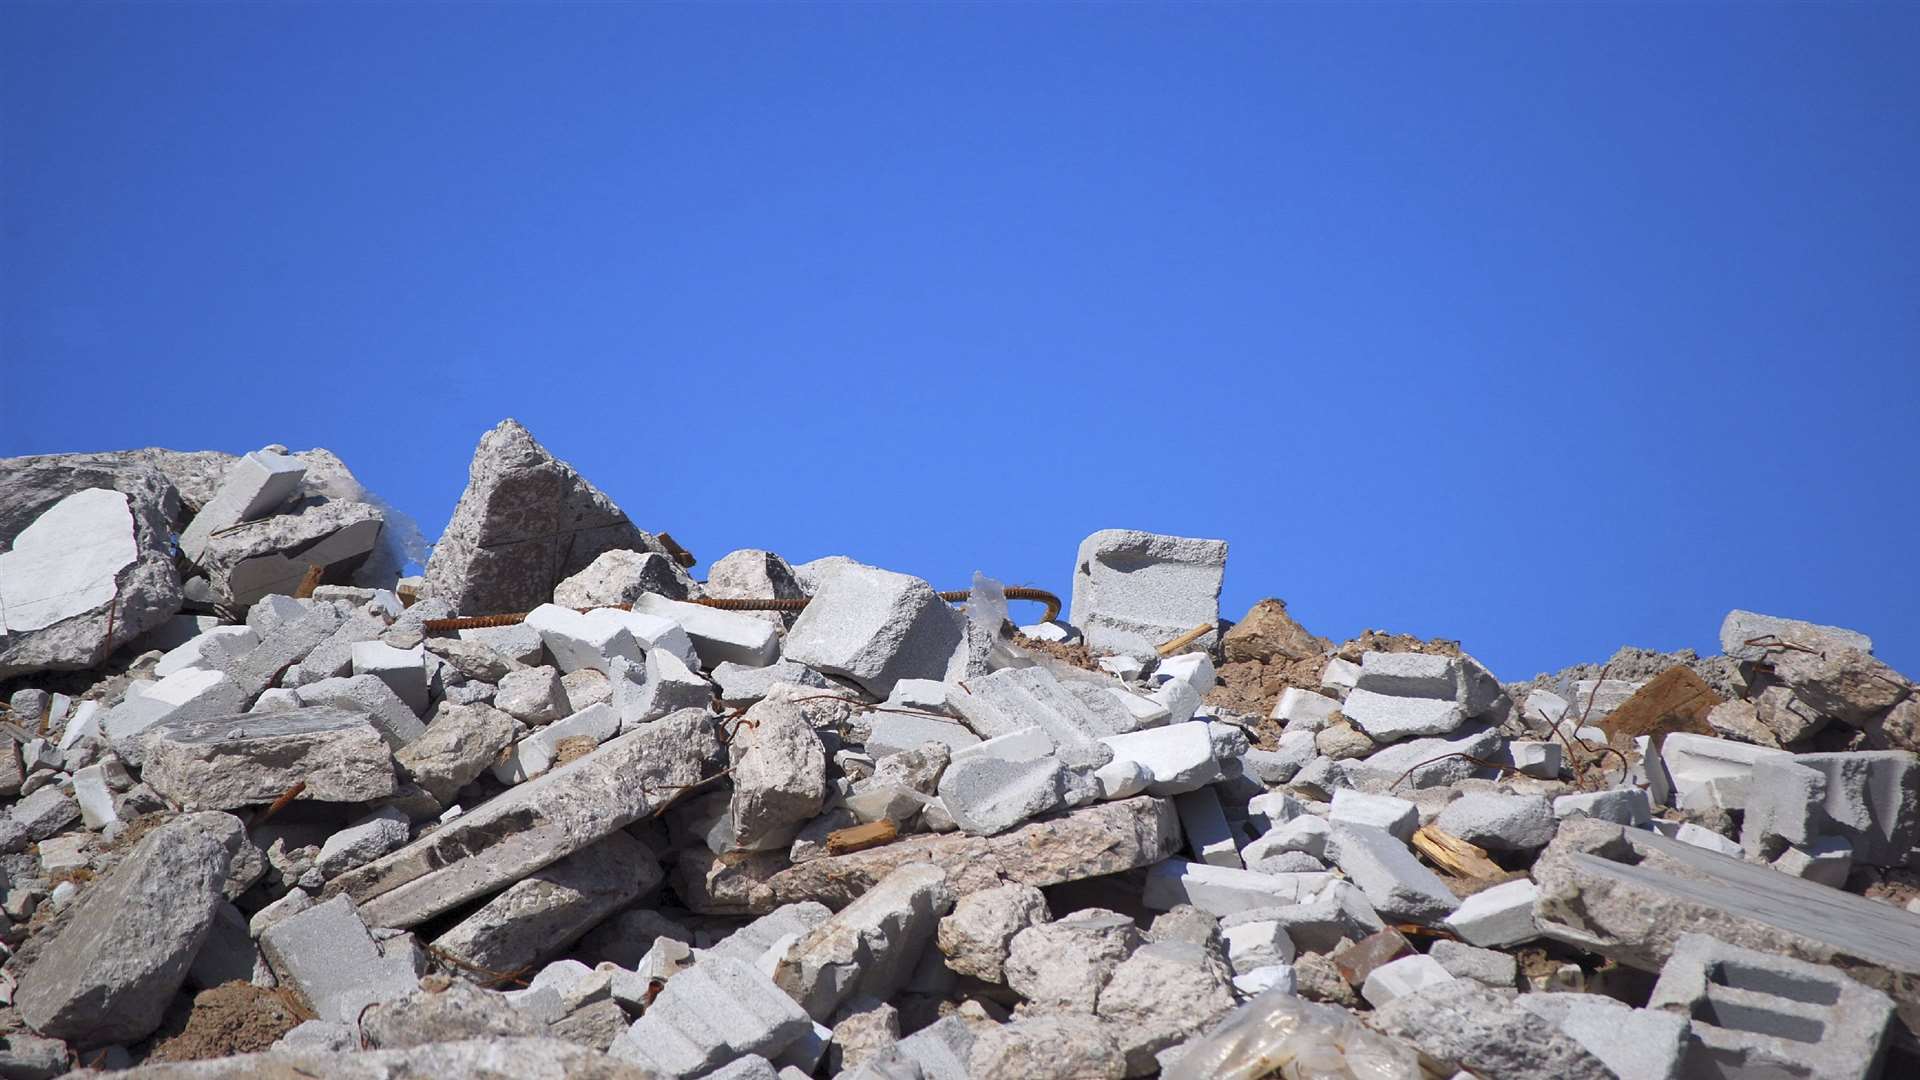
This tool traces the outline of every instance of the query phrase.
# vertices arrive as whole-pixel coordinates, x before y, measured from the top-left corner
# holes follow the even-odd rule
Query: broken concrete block
[[[1528,740],[1514,740],[1508,743],[1509,755],[1516,770],[1525,775],[1542,779],[1557,779],[1563,767],[1563,748],[1560,743]]]
[[[1168,801],[1138,797],[1121,801],[1095,804],[1031,823],[991,838],[958,834],[906,837],[885,845],[853,853],[810,860],[773,875],[765,884],[768,905],[814,899],[835,908],[846,906],[895,868],[914,862],[931,862],[944,868],[956,897],[1013,882],[1042,887],[1149,866],[1179,850],[1180,836],[1176,815]]]
[[[1102,653],[1113,652],[1149,656],[1163,643],[1200,625],[1219,622],[1218,598],[1228,549],[1224,541],[1182,538],[1128,530],[1102,530],[1084,539],[1076,556],[1069,621],[1084,632],[1089,648]],[[1194,644],[1210,649],[1216,636],[1210,632]]]
[[[1670,955],[1680,934],[1704,932],[1736,946],[1768,950],[1815,963],[1842,965],[1855,979],[1890,993],[1904,1018],[1920,1018],[1920,915],[1688,845],[1652,832],[1584,819],[1566,822],[1532,871],[1541,891],[1536,908],[1543,934],[1646,971],[1658,970]]]
[[[1361,656],[1359,676],[1353,689],[1387,696],[1452,700],[1458,698],[1460,678],[1457,659],[1444,655],[1398,652],[1368,651]]]
[[[509,714],[485,704],[464,705],[441,703],[421,735],[396,752],[395,759],[403,770],[442,805],[450,805],[460,789],[479,777],[512,741],[515,726]]]
[[[225,672],[189,667],[179,671],[146,688],[136,697],[131,693],[103,717],[99,726],[103,736],[137,759],[137,744],[144,734],[163,721],[195,719],[206,716],[239,713],[246,709],[249,699],[239,684]]]
[[[1285,925],[1277,919],[1258,919],[1221,927],[1220,933],[1230,966],[1236,974],[1246,974],[1263,967],[1290,964],[1296,955],[1296,947]]]
[[[1834,888],[1843,888],[1853,865],[1853,849],[1844,838],[1830,836],[1818,838],[1806,844],[1790,846],[1771,862],[1772,868],[1787,874]]]
[[[1467,897],[1442,923],[1472,945],[1491,948],[1508,946],[1532,940],[1541,935],[1533,912],[1541,891],[1533,881],[1521,879],[1488,888]]]
[[[394,1049],[462,1039],[525,1037],[545,1034],[548,1027],[514,1005],[505,994],[480,988],[462,981],[456,981],[440,992],[417,991],[405,997],[369,1006],[359,1025],[368,1047]]]
[[[1806,766],[1791,758],[1761,759],[1753,766],[1742,823],[1740,848],[1757,857],[1772,858],[1788,845],[1804,845],[1814,840],[1827,824],[1825,811],[1827,778],[1823,772]]]
[[[1096,692],[1083,695],[1074,692],[1046,667],[1004,669],[957,684],[948,697],[948,705],[973,730],[991,738],[1039,725],[1058,746],[1085,744],[1101,737],[1131,731],[1138,722],[1112,695]]]
[[[1441,831],[1489,850],[1506,851],[1533,851],[1544,847],[1552,838],[1556,826],[1555,805],[1543,796],[1488,794],[1468,794],[1446,805],[1433,823]]]
[[[96,831],[120,820],[115,807],[115,794],[106,777],[106,767],[100,763],[77,770],[73,775],[74,800],[85,828]]]
[[[1788,649],[1771,658],[1772,675],[1791,688],[1794,699],[1815,715],[1832,718],[1855,728],[1867,727],[1913,693],[1914,687],[1897,671],[1860,649],[1843,649],[1814,654]]]
[[[1018,932],[1008,942],[1004,967],[1005,981],[1033,1011],[1093,1013],[1101,990],[1116,967],[1143,943],[1141,935],[1131,919],[1117,913],[1096,908],[1077,911],[1056,922],[1040,922]]]
[[[709,718],[690,710],[618,737],[585,756],[558,767],[463,814],[403,848],[327,884],[328,893],[352,895],[377,925],[406,928],[518,879],[654,812],[685,787],[706,779],[721,751]]]
[[[611,662],[609,676],[612,686],[612,703],[619,714],[622,730],[628,730],[685,708],[707,709],[713,702],[713,686],[692,671],[675,655],[664,649],[653,649],[647,653],[644,664],[637,665],[619,656]]]
[[[537,726],[551,723],[574,712],[566,697],[559,670],[554,667],[541,665],[511,671],[500,679],[494,697],[493,706],[526,723]]]
[[[743,549],[731,552],[710,564],[704,590],[706,596],[717,598],[738,598],[796,600],[808,597],[787,561],[776,553],[757,549]],[[767,611],[746,613],[761,620],[782,626],[791,626],[798,614],[790,612]]]
[[[259,945],[281,983],[294,989],[320,1019],[355,1025],[363,1009],[370,1004],[401,999],[418,989],[418,979],[411,948],[384,949],[375,944],[350,899],[338,896],[276,923],[261,934]]]
[[[424,650],[419,647],[405,650],[397,649],[378,641],[364,641],[351,645],[352,669],[355,675],[373,675],[382,680],[417,715],[425,711],[428,703]]]
[[[1050,921],[1051,917],[1044,895],[1033,886],[1015,883],[960,896],[951,914],[939,921],[936,942],[950,969],[956,973],[996,983],[1002,982],[1010,943],[1017,934],[1031,926]]]
[[[967,754],[952,762],[941,776],[938,792],[944,807],[963,831],[978,836],[994,835],[1063,806],[1061,762],[1051,756],[1016,762],[985,754]]]
[[[1726,616],[1719,631],[1723,653],[1734,660],[1755,661],[1768,658],[1770,646],[1795,645],[1810,649],[1817,653],[1852,649],[1867,653],[1872,652],[1872,640],[1864,634],[1844,628],[1764,615],[1736,609]]]
[[[763,698],[773,685],[784,683],[819,690],[835,689],[835,685],[813,669],[783,658],[765,667],[751,667],[731,662],[724,662],[713,668],[709,674],[716,685],[721,703],[731,707],[745,707]]]
[[[745,1055],[774,1056],[811,1031],[812,1025],[805,1012],[762,973],[745,962],[726,958],[708,958],[671,979],[642,1017],[609,1048],[612,1057],[647,1067],[665,1078],[697,1077],[728,1061]]]
[[[1681,809],[1702,810],[1716,808],[1744,810],[1749,782],[1754,765],[1761,760],[1791,758],[1786,752],[1687,733],[1674,733],[1665,738],[1659,753],[1671,782],[1677,807]]]
[[[1420,738],[1396,743],[1358,760],[1339,763],[1341,774],[1352,787],[1380,791],[1453,785],[1472,776],[1480,769],[1471,759],[1490,760],[1497,756],[1502,742],[1497,730],[1474,722],[1446,737]]]
[[[123,861],[86,892],[69,918],[21,976],[13,1001],[22,1019],[38,1033],[85,1046],[137,1041],[154,1031],[207,936],[221,899],[231,857],[224,839],[194,816],[170,822],[145,835]]]
[[[1416,953],[1391,961],[1372,970],[1366,977],[1360,989],[1361,996],[1376,1009],[1394,1000],[1430,987],[1455,981],[1455,977],[1433,957]]]
[[[1297,729],[1315,731],[1329,723],[1333,713],[1340,709],[1342,703],[1337,699],[1294,687],[1284,688],[1270,713],[1270,719],[1285,721],[1289,730]]]
[[[886,755],[914,749],[929,743],[941,743],[957,755],[967,748],[983,742],[980,737],[961,724],[932,718],[892,713],[874,714],[871,733],[866,742],[867,751],[877,759]]]
[[[1223,963],[1205,947],[1184,942],[1153,942],[1143,945],[1117,967],[1100,992],[1097,1011],[1125,1055],[1128,1076],[1149,1075],[1157,1066],[1156,1053],[1201,1033],[1236,1006],[1230,974]]]
[[[171,550],[171,513],[178,499],[165,479],[152,469],[105,469],[60,462],[63,456],[7,459],[0,488],[0,542],[8,545],[0,560],[0,680],[36,671],[93,667],[122,645],[165,623],[180,608],[182,593]]]
[[[563,674],[585,668],[608,673],[611,660],[619,656],[636,663],[644,659],[641,646],[621,620],[611,612],[599,611],[582,613],[553,604],[542,604],[527,614],[523,624],[538,630],[547,649]]]
[[[1329,658],[1321,676],[1320,685],[1324,688],[1332,689],[1342,695],[1350,691],[1356,686],[1361,670],[1360,665],[1336,656]]]
[[[56,786],[44,786],[36,789],[10,807],[0,821],[0,851],[22,851],[28,843],[46,840],[69,826],[81,816],[79,806]]]
[[[594,608],[630,604],[644,594],[652,593],[676,600],[696,599],[703,591],[674,559],[658,552],[615,549],[602,552],[582,570],[556,585],[552,594],[553,603],[570,608]]]
[[[186,809],[229,809],[272,802],[297,784],[303,784],[300,799],[331,802],[365,802],[394,794],[395,780],[391,754],[385,741],[363,713],[334,708],[303,708],[296,711],[165,722],[152,728],[144,740],[143,782]]]
[[[1237,869],[1242,867],[1241,855],[1217,794],[1210,786],[1174,796],[1174,803],[1189,845],[1189,852],[1200,862]]]
[[[1147,791],[1154,795],[1171,795],[1194,790],[1222,779],[1224,774],[1214,752],[1211,734],[1205,722],[1189,722],[1165,727],[1109,736],[1099,740],[1113,750],[1116,760],[1131,760],[1140,764],[1153,777]]]
[[[1104,1024],[1094,1017],[1063,1015],[1059,1016],[1023,1016],[1005,1024],[982,1026],[976,1033],[968,1058],[969,1075],[985,1077],[1020,1077],[1029,1080],[1118,1080],[1126,1075],[1126,1059]]]
[[[402,700],[385,680],[372,673],[345,678],[330,678],[307,684],[294,692],[299,706],[326,706],[362,712],[392,749],[402,750],[426,730],[412,706]]]
[[[562,744],[568,740],[586,739],[596,746],[615,736],[620,728],[620,716],[612,706],[604,703],[585,708],[561,721],[543,727],[519,740],[493,769],[494,776],[505,784],[518,784],[548,772],[559,758]]]
[[[225,471],[217,494],[200,509],[178,540],[179,549],[190,561],[199,561],[212,534],[243,522],[254,520],[273,512],[297,492],[307,467],[295,458],[262,449],[237,458]]]
[[[1608,1080],[1616,1074],[1554,1022],[1522,1007],[1510,997],[1468,981],[1451,979],[1403,994],[1377,1008],[1370,1020],[1377,1029],[1411,1044],[1446,1068],[1470,1069],[1472,1075],[1532,1080]]]
[[[190,639],[166,653],[154,667],[153,674],[158,678],[163,678],[185,668],[206,666],[202,663],[203,650],[211,641],[220,640],[227,644],[230,655],[240,655],[258,643],[259,637],[250,627],[242,626],[216,626]]]
[[[1331,823],[1345,822],[1381,829],[1396,837],[1403,843],[1408,843],[1420,824],[1420,813],[1412,802],[1391,796],[1364,793],[1354,789],[1343,788],[1335,792],[1328,818]]]
[[[622,550],[668,554],[656,539],[635,527],[620,508],[567,464],[554,458],[518,423],[508,419],[482,437],[471,464],[469,482],[427,564],[425,575],[432,595],[462,615],[528,610],[548,601],[561,581],[587,568],[603,551]]]
[[[1420,863],[1402,842],[1384,830],[1334,820],[1327,843],[1327,857],[1361,888],[1370,903],[1383,915],[1420,923],[1436,923],[1452,913],[1460,902],[1437,875]]]
[[[1262,869],[1258,864],[1275,856],[1288,853],[1303,853],[1322,861],[1326,856],[1326,841],[1332,827],[1326,819],[1310,815],[1303,815],[1277,825],[1249,844],[1242,852],[1242,856],[1250,869]]]
[[[1168,858],[1150,869],[1142,895],[1142,904],[1149,909],[1165,911],[1186,904],[1221,918],[1242,911],[1304,902],[1325,887],[1333,878],[1328,873],[1270,874]]]
[[[775,693],[748,709],[729,746],[733,787],[729,807],[731,849],[757,851],[784,848],[791,844],[798,829],[822,810],[827,794],[826,749],[801,706],[790,702],[791,692]]]
[[[410,836],[410,827],[404,815],[390,809],[328,837],[314,863],[322,875],[329,878],[366,863],[406,843]]]
[[[602,920],[656,888],[665,877],[652,851],[626,834],[617,832],[520,880],[433,942],[436,948],[481,968],[496,971],[518,971],[565,949]]]
[[[1518,965],[1515,957],[1507,953],[1471,946],[1458,941],[1443,940],[1434,942],[1428,954],[1455,978],[1469,979],[1496,989],[1512,989],[1518,986]]]
[[[1644,1077],[1650,1080],[1682,1080],[1689,1022],[1685,1017],[1649,1009],[1636,1009],[1599,994],[1558,992],[1524,994],[1516,1000],[1520,1006],[1558,1025],[1561,1032],[1577,1041],[1619,1077]]]
[[[1646,791],[1638,788],[1614,788],[1602,791],[1559,796],[1553,800],[1553,814],[1556,819],[1563,820],[1575,816],[1583,816],[1645,828],[1651,821],[1651,805]]]
[[[1688,1075],[1868,1078],[1879,1073],[1894,1013],[1893,1000],[1833,968],[1727,944],[1701,933],[1679,935],[1647,1007],[1660,1010],[1691,1019],[1686,1066]]]
[[[1443,735],[1457,730],[1468,719],[1464,707],[1449,699],[1385,695],[1357,687],[1347,695],[1340,711],[1352,724],[1377,742],[1390,742],[1412,737]]]
[[[1906,751],[1857,751],[1794,755],[1793,763],[1819,771],[1826,781],[1825,796],[1819,808],[1823,822],[1819,830],[1847,839],[1857,860],[1874,866],[1902,866],[1920,839],[1920,759]]]
[[[330,639],[345,620],[339,611],[331,604],[313,604],[296,617],[280,624],[270,632],[261,632],[260,643],[236,655],[224,640],[211,641],[203,650],[203,660],[211,667],[228,675],[239,688],[243,704],[250,703],[263,691],[276,683],[289,668],[305,659],[311,652]]]
[[[1186,682],[1198,693],[1203,696],[1213,689],[1217,681],[1216,673],[1210,657],[1205,651],[1193,651],[1164,658],[1156,665],[1150,681],[1155,685],[1176,679]]]
[[[217,603],[244,608],[265,595],[293,592],[313,566],[328,572],[345,573],[365,561],[378,545],[385,522],[379,509],[363,502],[330,501],[234,526],[212,537],[195,561]]]
[[[782,655],[776,626],[753,617],[753,613],[731,611],[645,594],[634,602],[633,612],[665,618],[677,624],[690,640],[701,666],[709,670],[726,661],[752,666],[767,666]],[[798,662],[807,663],[803,656],[789,655]]]
[[[816,1020],[827,1020],[850,995],[862,993],[885,999],[904,985],[925,946],[935,937],[938,921],[955,903],[943,870],[929,863],[900,866],[827,922],[802,935],[778,965],[773,979]]]

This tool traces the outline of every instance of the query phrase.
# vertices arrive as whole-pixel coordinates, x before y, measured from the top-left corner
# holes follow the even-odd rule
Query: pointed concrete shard
[[[521,424],[508,418],[482,438],[470,465],[470,481],[425,569],[432,596],[462,615],[529,610],[549,600],[562,580],[587,568],[602,552],[619,549],[669,554],[653,536],[637,528],[611,499],[542,447]]]
[[[113,461],[110,455],[58,455],[0,460],[0,679],[41,670],[71,670],[95,666],[121,645],[166,622],[179,608],[183,596],[173,559],[171,534],[180,498],[163,474],[150,467]]]
[[[321,567],[325,583],[345,582],[378,546],[384,525],[381,511],[367,503],[338,501],[308,507],[297,513],[278,514],[230,526],[209,538],[197,560],[217,600],[243,608],[269,594],[290,595],[296,591],[310,568]]]

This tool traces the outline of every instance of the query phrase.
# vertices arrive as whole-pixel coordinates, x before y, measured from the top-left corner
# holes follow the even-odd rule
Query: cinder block
[[[1851,845],[1855,860],[1875,866],[1903,866],[1911,850],[1920,842],[1920,758],[1906,751],[1858,751],[1795,755],[1795,763],[1819,771],[1826,779],[1826,793],[1821,808],[1825,820],[1819,831],[1844,837]]]
[[[1688,733],[1674,733],[1663,739],[1660,755],[1673,789],[1674,804],[1681,809],[1699,810],[1715,808],[1744,809],[1753,768],[1762,759],[1791,759],[1787,752]]]
[[[1362,656],[1360,674],[1354,689],[1390,696],[1457,700],[1459,683],[1457,663],[1452,657],[1440,655],[1370,651]]]
[[[1090,647],[1097,652],[1115,652],[1150,656],[1159,645],[1199,625],[1219,622],[1218,600],[1228,549],[1225,541],[1176,537],[1129,530],[1103,530],[1086,537],[1077,553],[1068,621],[1081,628]],[[1196,643],[1210,648],[1216,635],[1209,633]]]
[[[1584,816],[1636,827],[1647,827],[1652,821],[1651,805],[1647,793],[1639,788],[1616,788],[1603,791],[1560,796],[1554,799],[1553,812],[1556,819],[1562,820],[1575,816]]]
[[[727,1062],[746,1055],[774,1056],[812,1031],[812,1022],[803,1009],[765,974],[743,960],[709,957],[671,978],[649,1008],[608,1050],[610,1056],[654,1070],[663,1077],[682,1078],[702,1075]]]
[[[1825,1080],[1865,1080],[1879,1073],[1895,1005],[1887,995],[1863,985],[1834,968],[1731,945],[1705,935],[1690,933],[1679,936],[1648,1004],[1691,1019],[1686,1075],[1693,1076],[1790,1077]]]

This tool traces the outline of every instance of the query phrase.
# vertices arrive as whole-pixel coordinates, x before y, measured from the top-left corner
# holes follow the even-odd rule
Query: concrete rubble
[[[1226,543],[1127,530],[1093,532],[1075,555],[1066,617],[1018,628],[1003,586],[979,573],[957,607],[927,579],[834,556],[799,565],[752,547],[700,564],[633,522],[607,494],[509,420],[484,436],[432,557],[330,452],[269,446],[241,456],[145,451],[0,460],[0,1076],[52,1076],[83,1067],[141,1077],[482,1075],[870,1080],[1265,1075],[1261,1061],[1313,1061],[1320,1075],[1534,1077],[1888,1077],[1920,1071],[1920,696],[1859,631],[1740,610],[1725,616],[1718,657],[1625,648],[1611,660],[1505,685],[1455,642],[1370,631],[1344,643],[1313,636],[1276,599],[1222,620]],[[259,1041],[172,1061],[179,1028],[229,994],[258,994]]]

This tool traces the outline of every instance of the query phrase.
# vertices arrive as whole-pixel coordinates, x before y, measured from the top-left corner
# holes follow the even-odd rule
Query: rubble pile
[[[1456,643],[1372,631],[1344,644],[1315,637],[1270,599],[1233,624],[1219,617],[1226,543],[1105,529],[1080,545],[1066,617],[1017,627],[1001,584],[976,573],[964,604],[948,604],[927,580],[837,556],[799,565],[755,549],[697,566],[509,420],[482,438],[452,521],[417,577],[403,578],[402,522],[326,451],[199,454],[145,451],[0,460],[0,892],[0,1077],[462,1076],[904,1080],[1269,1077],[1877,1077],[1920,1067],[1919,696],[1859,632],[1736,610],[1724,619],[1720,657],[1625,650],[1610,663],[1506,684]]]

